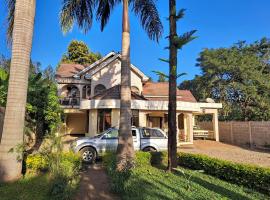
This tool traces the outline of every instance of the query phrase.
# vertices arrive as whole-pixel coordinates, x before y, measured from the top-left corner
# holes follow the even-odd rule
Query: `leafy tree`
[[[84,65],[88,65],[93,63],[101,58],[101,56],[99,53],[95,53],[91,52],[90,51],[87,45],[82,41],[72,40],[69,45],[67,53],[66,53],[62,56],[61,63],[74,63]]]
[[[201,52],[197,65],[202,69],[202,75],[196,77],[192,80],[183,82],[179,87],[182,89],[190,89],[198,100],[204,100],[209,97],[223,104],[223,109],[219,109],[219,116],[220,120],[270,120],[270,70],[270,40],[265,38],[259,40],[250,45],[243,41],[239,42],[228,48],[206,49]]]
[[[167,79],[164,75],[160,74],[158,80],[158,82],[166,82],[167,80]]]
[[[97,20],[101,22],[101,30],[103,30],[109,19],[111,13],[115,6],[121,3],[123,7],[122,22],[122,43],[121,76],[120,124],[119,133],[119,139],[117,151],[117,168],[120,172],[133,166],[133,162],[134,152],[132,135],[131,130],[131,96],[130,63],[130,34],[129,11],[129,6],[131,6],[135,14],[139,16],[142,26],[146,31],[150,39],[156,40],[160,39],[163,28],[154,0],[104,0],[100,1],[92,0],[63,0],[63,7],[61,13],[61,23],[63,31],[66,32],[71,29],[74,24],[75,23],[86,32],[91,28],[93,17],[93,12],[97,5]]]

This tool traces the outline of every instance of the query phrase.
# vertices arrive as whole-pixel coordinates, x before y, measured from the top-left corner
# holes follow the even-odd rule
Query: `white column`
[[[214,111],[212,121],[213,125],[214,137],[216,141],[219,141],[219,134],[218,119],[218,112],[216,109],[215,112]]]
[[[139,111],[139,126],[142,127],[146,127],[147,125],[147,113],[143,112],[144,111]]]
[[[120,117],[120,109],[112,109],[112,125],[110,126],[114,127],[118,127],[119,129]]]
[[[177,146],[180,145],[180,140],[179,139],[180,135],[178,134],[180,134],[179,125],[179,121],[178,116],[179,118],[179,113],[176,113],[176,125],[177,135],[176,133],[177,141]]]
[[[97,111],[96,109],[94,110],[89,110],[89,129],[88,134],[89,136],[93,136],[97,134]]]
[[[189,137],[189,142],[193,143],[193,115],[192,113],[188,113],[186,114],[187,118],[187,124],[186,122],[187,126],[187,133]]]

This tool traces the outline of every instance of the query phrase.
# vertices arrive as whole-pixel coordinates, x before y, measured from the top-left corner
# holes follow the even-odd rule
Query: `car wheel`
[[[155,148],[151,147],[147,147],[142,150],[145,152],[156,152],[157,150]]]
[[[83,162],[86,163],[90,164],[94,162],[95,162],[97,154],[96,153],[95,149],[91,147],[86,147],[82,149],[81,148],[80,152],[82,159]]]

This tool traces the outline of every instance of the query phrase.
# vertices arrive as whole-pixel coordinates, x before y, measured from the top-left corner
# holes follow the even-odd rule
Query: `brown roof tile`
[[[168,100],[169,87],[169,83],[167,82],[146,82],[143,87],[143,91],[142,93],[147,99],[152,100]],[[177,89],[177,100],[181,101],[190,102],[196,102],[196,100],[195,98],[189,90],[181,90]]]
[[[71,77],[79,72],[85,68],[85,66],[78,64],[61,64],[57,70],[56,75],[57,76],[64,78]]]

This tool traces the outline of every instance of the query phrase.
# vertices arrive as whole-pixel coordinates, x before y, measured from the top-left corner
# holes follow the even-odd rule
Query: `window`
[[[91,86],[89,85],[87,85],[83,87],[82,92],[82,97],[83,99],[87,99],[91,94]]]
[[[131,91],[139,95],[140,93],[140,89],[139,91],[138,87],[135,86],[131,86]]]
[[[112,130],[108,132],[108,133],[104,135],[103,139],[117,139],[118,137],[118,130],[116,129],[112,129]]]
[[[153,129],[146,128],[142,129],[142,134],[144,138],[162,138],[164,137],[163,133],[159,130],[157,129]]]
[[[98,131],[99,133],[104,131],[110,128],[111,126],[111,109],[102,109],[98,110],[98,123],[97,121]]]
[[[139,110],[132,110],[131,125],[134,126],[138,127],[139,125]]]
[[[98,84],[97,86],[96,84],[94,91],[94,95],[100,94],[102,92],[106,90],[106,87],[104,85],[100,84]]]
[[[132,130],[132,135],[133,137],[137,137],[136,130]]]

